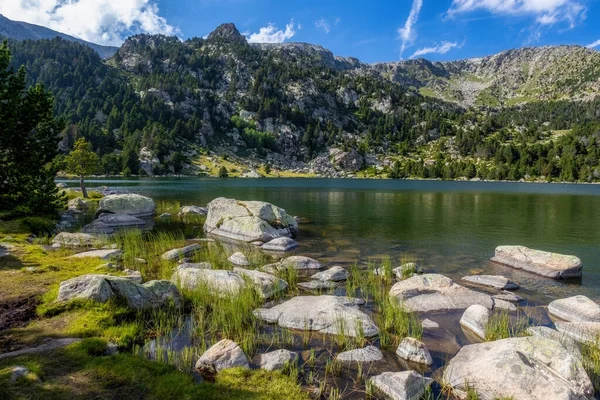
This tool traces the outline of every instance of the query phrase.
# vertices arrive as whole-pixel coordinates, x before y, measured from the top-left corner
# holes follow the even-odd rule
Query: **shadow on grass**
[[[15,270],[19,270],[26,266],[21,262],[21,260],[11,254],[8,255],[3,257],[0,257],[0,271]]]

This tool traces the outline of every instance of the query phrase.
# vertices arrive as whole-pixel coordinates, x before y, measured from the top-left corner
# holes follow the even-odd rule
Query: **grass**
[[[584,343],[581,348],[581,352],[583,357],[583,365],[589,376],[594,388],[596,392],[600,391],[600,337],[592,343]]]
[[[485,338],[486,341],[493,341],[519,336],[524,336],[528,325],[526,317],[519,313],[517,314],[516,321],[512,321],[509,311],[505,310],[500,310],[492,313],[489,319],[486,327]]]
[[[179,372],[172,366],[127,353],[110,356],[100,355],[106,343],[98,339],[88,339],[78,343],[46,354],[26,356],[0,361],[0,399],[85,399],[94,398],[149,399],[179,398],[184,399],[261,399],[301,400],[308,399],[294,379],[279,372],[256,371],[239,369],[231,369],[219,373],[214,384],[204,382],[196,385],[192,376]],[[27,367],[39,377],[40,381],[22,379],[14,383],[9,382],[12,365],[23,365]]]

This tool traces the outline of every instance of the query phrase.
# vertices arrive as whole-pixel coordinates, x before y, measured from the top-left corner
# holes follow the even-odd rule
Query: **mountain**
[[[63,33],[58,32],[42,26],[19,21],[14,21],[7,18],[0,14],[0,37],[4,37],[19,40],[28,40],[51,39],[55,37],[59,37],[66,40],[81,43],[93,49],[103,58],[108,58],[114,55],[118,48],[111,46],[104,46],[88,42]]]
[[[369,65],[353,58],[337,57],[324,47],[305,43],[249,44],[233,24],[222,24],[206,38],[180,39],[161,35],[138,35],[128,38],[111,59],[103,60],[88,47],[61,39],[10,42],[14,66],[25,65],[29,83],[43,83],[55,94],[55,112],[68,122],[61,148],[67,153],[77,137],[87,138],[102,158],[102,170],[109,174],[216,174],[224,166],[234,177],[255,170],[288,176],[340,176],[566,180],[592,181],[600,179],[600,101],[595,63],[596,52],[579,47],[551,47],[519,49],[480,59],[436,64],[422,59]],[[516,102],[516,93],[524,99]]]

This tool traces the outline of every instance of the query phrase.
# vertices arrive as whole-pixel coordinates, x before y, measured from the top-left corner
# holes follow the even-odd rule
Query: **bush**
[[[221,168],[219,170],[219,177],[224,178],[228,177],[229,176],[227,168],[225,166],[221,166]]]
[[[56,226],[56,221],[54,220],[42,217],[26,217],[23,221],[30,231],[37,236],[48,236],[52,234],[55,230]]]
[[[101,356],[105,355],[107,346],[107,342],[101,339],[97,338],[89,338],[83,340],[80,344],[80,348],[87,354],[91,356]]]

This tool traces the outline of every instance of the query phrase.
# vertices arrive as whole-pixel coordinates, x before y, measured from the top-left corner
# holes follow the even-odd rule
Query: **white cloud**
[[[296,33],[294,20],[292,19],[286,26],[285,30],[277,30],[277,26],[270,22],[266,27],[261,27],[258,33],[253,33],[248,36],[248,41],[251,43],[281,43],[288,39],[292,38]]]
[[[452,17],[458,14],[471,12],[478,10],[485,10],[495,14],[512,15],[529,15],[535,17],[536,22],[542,25],[552,25],[558,22],[567,22],[572,29],[579,20],[585,19],[586,7],[575,0],[453,0],[451,7],[447,12],[448,16]]]
[[[176,28],[168,24],[165,18],[160,16],[158,6],[151,0],[1,0],[0,4],[0,13],[11,19],[36,24],[92,42],[108,45],[120,45],[126,35],[143,32],[173,35],[179,32]]]
[[[418,49],[415,53],[410,56],[411,59],[425,55],[430,54],[445,54],[452,49],[456,47],[461,48],[464,43],[459,45],[457,42],[451,42],[443,41],[441,44],[429,47]]]
[[[600,39],[592,43],[587,45],[586,47],[591,48],[595,48],[599,46],[600,46]]]
[[[317,29],[321,29],[322,30],[327,34],[329,34],[331,30],[331,27],[329,23],[324,19],[322,18],[314,22]]]
[[[412,44],[416,38],[416,32],[413,28],[417,22],[418,18],[423,2],[422,0],[413,0],[412,7],[408,18],[406,21],[404,26],[398,29],[399,38],[402,42],[400,54],[401,57],[406,48]]]

